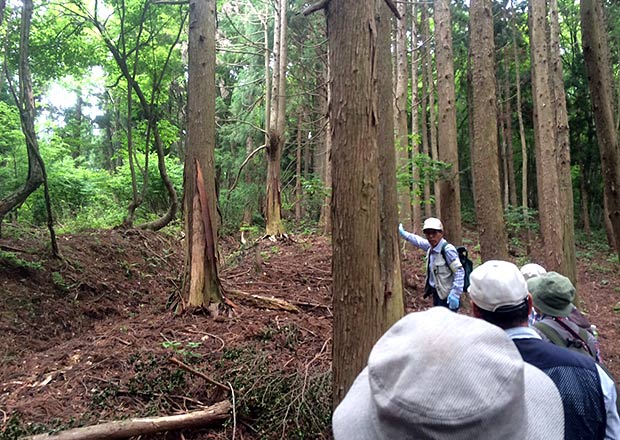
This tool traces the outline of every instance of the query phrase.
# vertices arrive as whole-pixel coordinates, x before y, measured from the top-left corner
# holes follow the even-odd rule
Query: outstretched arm
[[[401,237],[415,246],[421,249],[426,251],[430,248],[430,244],[427,239],[416,234],[408,232],[405,230],[402,224],[399,224],[398,230]]]

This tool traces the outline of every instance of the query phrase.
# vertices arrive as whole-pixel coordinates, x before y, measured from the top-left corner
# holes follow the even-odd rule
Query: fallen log
[[[269,309],[282,310],[288,311],[294,313],[300,313],[301,311],[298,307],[284,300],[273,297],[268,297],[252,294],[235,289],[226,289],[226,293],[230,296],[237,297],[254,304],[255,306]]]
[[[116,439],[122,439],[140,435],[152,434],[157,432],[177,430],[190,428],[203,427],[227,418],[231,409],[231,404],[227,399],[200,410],[177,415],[152,418],[139,418],[115,421],[89,426],[71,429],[51,434],[42,434],[21,438],[25,440],[90,440],[99,439],[103,440]]]

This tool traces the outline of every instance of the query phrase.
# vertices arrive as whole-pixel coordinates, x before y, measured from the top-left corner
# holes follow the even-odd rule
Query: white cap
[[[430,217],[425,220],[423,226],[422,230],[425,231],[430,229],[431,230],[443,231],[443,225],[441,221],[437,218]]]
[[[537,276],[547,273],[546,269],[538,264],[533,263],[529,263],[522,266],[520,270],[526,281]]]
[[[494,311],[503,306],[516,306],[523,302],[528,295],[528,288],[527,283],[516,265],[507,261],[491,260],[479,266],[473,270],[470,276],[470,284],[468,292],[472,301],[480,308],[489,311]]]

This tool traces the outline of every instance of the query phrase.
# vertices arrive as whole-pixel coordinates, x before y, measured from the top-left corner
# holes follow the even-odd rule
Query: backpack
[[[534,327],[553,344],[590,356],[596,361],[600,361],[596,348],[599,343],[589,331],[582,327],[578,327],[578,331],[574,331],[565,323],[560,320],[551,320],[545,319],[534,324]]]
[[[456,248],[458,256],[465,273],[463,291],[467,293],[470,283],[470,275],[473,270],[473,261],[468,258],[468,251],[464,246],[460,246]],[[447,264],[448,262],[445,255],[445,248],[448,243],[446,243],[442,246],[441,253],[444,260]]]

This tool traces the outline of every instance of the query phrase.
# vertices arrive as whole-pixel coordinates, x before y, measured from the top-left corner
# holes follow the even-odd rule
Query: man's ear
[[[528,295],[527,299],[528,303],[528,316],[531,314],[533,305],[533,299],[531,294],[529,292]]]
[[[482,314],[480,310],[476,304],[472,302],[471,301],[473,315],[477,318],[482,318]]]

